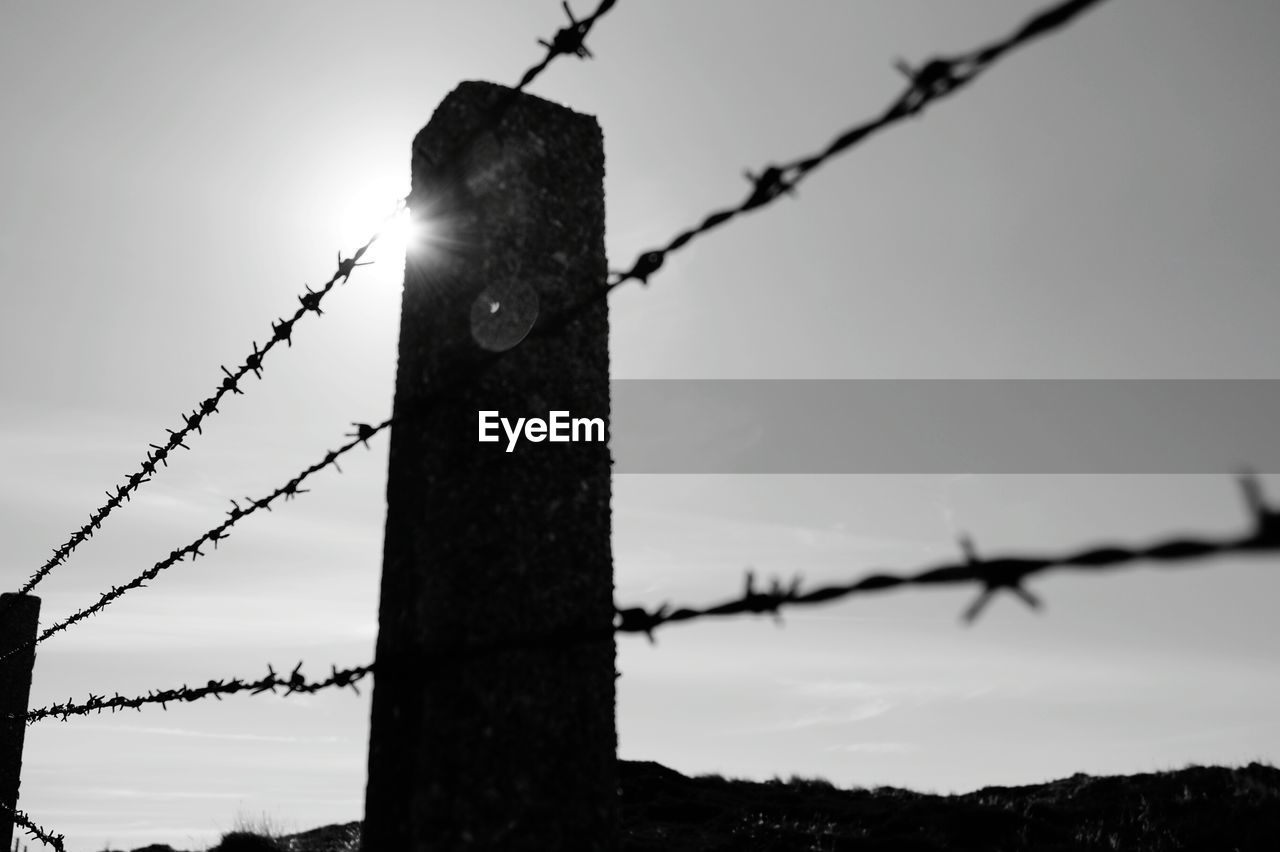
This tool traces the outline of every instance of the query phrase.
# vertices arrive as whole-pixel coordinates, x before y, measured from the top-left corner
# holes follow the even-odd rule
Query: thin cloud
[[[895,703],[883,698],[876,698],[851,706],[824,706],[800,715],[770,723],[736,730],[736,734],[756,734],[789,732],[820,726],[836,726],[854,724],[886,714],[895,707]]]
[[[247,733],[217,733],[205,731],[175,728],[123,725],[99,726],[87,725],[81,727],[92,730],[109,730],[113,732],[125,731],[135,733],[228,741],[295,743],[337,743],[346,741],[348,738],[336,736],[314,736],[310,737],[267,735]]]
[[[935,701],[973,699],[989,694],[995,688],[989,685],[978,685],[962,683],[888,682],[877,682],[828,678],[830,679],[803,681],[780,679],[775,682],[792,695],[809,698],[834,699],[857,699],[880,696],[884,696],[919,704]]]
[[[887,684],[864,681],[837,679],[827,679],[815,681],[801,681],[781,679],[776,682],[791,694],[808,697],[837,698],[844,697],[855,698],[881,695],[893,687]]]
[[[875,754],[898,754],[918,752],[922,749],[918,743],[887,741],[885,742],[857,742],[830,746],[824,750],[831,752]]]
[[[193,800],[216,799],[242,799],[247,796],[244,792],[179,791],[167,790],[140,790],[124,788],[83,788],[84,794],[106,798],[116,798],[158,800]]]
[[[944,701],[962,701],[978,697],[989,691],[987,687],[936,684],[919,682],[883,683],[852,679],[827,678],[807,681],[780,679],[775,681],[779,689],[777,693],[785,703],[772,713],[780,719],[733,732],[739,734],[757,734],[789,732],[818,727],[834,727],[859,723],[884,715],[895,709],[907,706],[918,706]],[[874,751],[877,744],[869,744],[863,751]]]

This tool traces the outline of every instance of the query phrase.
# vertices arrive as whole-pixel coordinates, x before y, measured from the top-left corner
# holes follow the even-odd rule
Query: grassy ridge
[[[1194,767],[1173,771],[1117,777],[1076,776],[1048,783],[1018,787],[992,787],[959,796],[941,796],[891,788],[841,790],[824,781],[798,779],[757,782],[730,780],[715,776],[690,778],[654,762],[620,762],[622,852],[940,852],[944,850],[1124,850],[1128,852],[1165,852],[1169,850],[1280,850],[1280,769],[1256,763],[1240,768]],[[261,849],[294,852],[358,852],[359,823],[347,823],[274,839],[237,830],[210,852],[254,852]],[[144,852],[176,852],[167,846],[151,846]]]
[[[1255,763],[1240,769],[1193,767],[1176,771],[1120,777],[1095,778],[1082,775],[1038,785],[988,788],[961,796],[941,796],[888,788],[842,791],[822,781],[748,782],[711,778],[689,779],[656,764],[632,764],[623,768],[623,820],[627,852],[746,850],[766,852],[870,852],[874,850],[1100,850],[1274,850],[1280,848],[1280,770]]]

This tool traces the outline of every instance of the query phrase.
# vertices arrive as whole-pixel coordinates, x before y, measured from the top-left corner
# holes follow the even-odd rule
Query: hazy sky
[[[1280,7],[1267,0],[1113,0],[1065,31],[1008,57],[970,88],[822,168],[798,193],[680,251],[645,289],[632,283],[611,297],[613,376],[623,378],[1280,378],[1277,359],[1280,94]],[[0,317],[0,533],[6,589],[23,582],[221,379],[333,266],[407,189],[410,139],[459,80],[515,81],[563,21],[558,2],[39,2],[0,2],[0,262],[6,295]],[[1034,583],[1049,609],[1038,615],[1003,597],[970,629],[957,621],[975,591],[911,590],[790,613],[782,630],[765,618],[671,626],[656,643],[619,638],[620,756],[744,778],[818,774],[840,784],[940,790],[1280,757],[1274,560],[1258,558]],[[1012,0],[620,2],[590,37],[594,60],[559,59],[531,91],[598,117],[606,138],[607,248],[615,268],[747,192],[743,171],[819,149],[842,128],[880,112],[902,88],[893,60],[967,49],[1010,30],[1041,4]],[[1248,518],[1227,476],[973,476],[616,476],[614,545],[618,603],[707,602],[738,592],[744,568],[818,581],[953,558],[957,530],[972,531],[984,553],[1239,531]],[[213,558],[182,564],[39,648],[31,705],[263,674],[304,660],[309,674],[370,661],[375,637],[387,441],[312,480],[309,493],[239,525]],[[361,817],[369,690],[282,698],[259,696],[36,725],[28,729],[21,806],[80,852],[164,842],[189,849],[263,813],[286,831]],[[379,421],[391,411],[399,301],[399,259],[385,250],[296,329],[294,336],[166,469],[38,588],[47,626],[219,523],[231,497],[264,496],[342,441],[351,421]]]

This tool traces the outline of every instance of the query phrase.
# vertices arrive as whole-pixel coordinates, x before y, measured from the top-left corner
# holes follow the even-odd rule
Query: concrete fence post
[[[605,852],[617,849],[614,617],[610,522],[610,462],[605,432],[609,412],[607,304],[602,299],[583,309],[605,282],[602,134],[594,119],[499,85],[464,82],[444,100],[413,143],[411,211],[426,236],[408,251],[405,274],[387,493],[388,502],[371,725],[363,848],[369,852],[467,849]],[[539,643],[530,638],[563,632],[595,631],[591,642]],[[501,419],[512,425],[526,423],[513,447]],[[488,414],[492,441],[480,441],[482,411]],[[553,433],[558,416],[563,442],[532,423],[543,420]],[[571,306],[577,309],[572,323],[555,322]]]
[[[13,833],[14,825],[9,816],[17,808],[26,724],[23,718],[27,712],[35,653],[34,641],[37,635],[40,599],[35,596],[5,593],[0,595],[0,653],[25,645],[24,649],[0,662],[0,802],[4,807],[0,812],[0,849],[8,850],[14,842]]]

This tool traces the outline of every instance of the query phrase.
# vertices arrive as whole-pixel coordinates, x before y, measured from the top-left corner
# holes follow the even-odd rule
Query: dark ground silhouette
[[[1200,767],[1131,776],[1092,777],[1081,774],[1048,783],[1016,787],[991,787],[959,796],[932,795],[893,788],[841,790],[824,781],[798,779],[757,782],[729,780],[715,776],[690,778],[654,762],[619,762],[623,852],[929,852],[945,850],[1125,850],[1129,852],[1176,850],[1275,850],[1280,831],[1280,768],[1254,763],[1242,768]],[[359,823],[350,822],[260,842],[240,832],[226,836],[214,852],[275,849],[290,852],[357,852]],[[147,846],[133,852],[176,852],[170,846]]]

